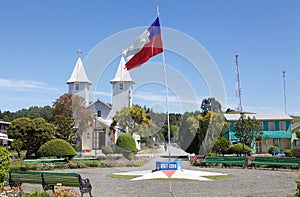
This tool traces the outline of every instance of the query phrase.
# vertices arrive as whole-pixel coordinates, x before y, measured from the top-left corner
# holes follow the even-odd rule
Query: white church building
[[[78,58],[70,78],[66,83],[68,84],[69,90],[68,92],[74,95],[78,95],[84,98],[86,104],[86,108],[90,110],[95,114],[94,121],[91,127],[86,131],[82,132],[81,141],[81,147],[83,151],[96,150],[101,150],[104,146],[116,143],[117,138],[120,132],[117,128],[115,132],[110,130],[110,126],[112,122],[112,119],[116,112],[121,111],[125,107],[132,107],[132,89],[134,82],[131,77],[129,73],[125,68],[125,61],[122,56],[114,78],[110,82],[112,85],[112,105],[108,104],[98,99],[92,103],[89,98],[89,88],[92,83],[89,79],[85,71],[84,66],[79,55]],[[138,142],[140,137],[135,137],[137,143]],[[139,142],[136,147],[139,149]]]

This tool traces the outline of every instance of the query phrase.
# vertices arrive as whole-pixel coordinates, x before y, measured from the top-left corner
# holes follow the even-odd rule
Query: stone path
[[[177,181],[167,180],[163,181],[159,180],[143,180],[137,181],[118,179],[108,178],[107,175],[113,173],[135,171],[140,171],[154,169],[156,161],[168,160],[167,153],[165,153],[163,149],[154,154],[152,159],[145,166],[133,168],[99,168],[77,169],[68,169],[63,171],[68,172],[80,173],[85,178],[90,178],[93,188],[92,192],[94,197],[108,197],[112,196],[125,197],[179,197],[196,197],[203,196],[212,197],[216,196],[220,197],[224,196],[241,197],[247,196],[260,197],[285,197],[295,193],[296,189],[295,178],[300,176],[299,172],[288,169],[282,170],[259,169],[221,168],[217,167],[213,168],[202,168],[190,166],[188,162],[183,161],[183,169],[208,172],[231,174],[235,176],[235,178],[229,179],[224,179],[217,181]],[[26,190],[36,188],[43,189],[38,185],[32,185],[24,184]],[[171,151],[173,156],[177,153],[179,154],[181,150],[172,147]]]

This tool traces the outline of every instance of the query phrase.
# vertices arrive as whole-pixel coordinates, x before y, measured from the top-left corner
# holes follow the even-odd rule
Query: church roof
[[[123,56],[122,56],[118,67],[117,70],[115,77],[110,81],[111,83],[116,82],[134,82],[131,77],[129,73],[130,72],[125,69],[125,61]]]
[[[85,82],[91,84],[92,84],[91,81],[89,81],[84,68],[82,61],[80,57],[79,56],[75,66],[71,76],[69,80],[68,79],[67,84],[77,82]]]

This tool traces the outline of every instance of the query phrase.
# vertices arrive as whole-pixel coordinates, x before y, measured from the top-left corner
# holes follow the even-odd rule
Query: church
[[[129,73],[125,68],[125,61],[122,55],[114,78],[110,82],[112,86],[112,104],[108,104],[98,99],[98,100],[91,102],[89,98],[90,93],[89,88],[92,83],[88,78],[82,61],[80,56],[80,52],[78,52],[78,58],[72,73],[68,81],[66,82],[69,88],[68,93],[81,96],[85,101],[85,107],[89,110],[93,112],[94,116],[94,120],[92,126],[85,131],[81,133],[81,150],[86,151],[97,150],[101,150],[104,146],[116,143],[117,138],[120,134],[122,132],[118,129],[114,132],[110,130],[110,126],[112,122],[112,119],[117,112],[122,110],[125,107],[132,107],[132,90],[134,82],[131,77]],[[134,136],[137,143],[140,137]],[[137,144],[137,148],[139,148],[138,143]]]

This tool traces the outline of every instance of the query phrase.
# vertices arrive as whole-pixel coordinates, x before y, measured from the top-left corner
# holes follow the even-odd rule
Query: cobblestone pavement
[[[183,161],[183,165],[184,169],[198,170],[231,174],[235,176],[235,178],[206,182],[208,181],[189,181],[155,180],[145,180],[137,181],[108,178],[106,175],[118,172],[144,170],[154,169],[156,160],[157,161],[165,160],[167,158],[161,156],[168,155],[160,150],[147,164],[141,167],[131,168],[126,167],[122,168],[100,168],[74,169],[63,170],[66,172],[73,172],[80,173],[85,178],[89,178],[93,187],[92,193],[94,197],[108,197],[112,196],[123,197],[129,197],[133,196],[142,197],[166,197],[170,196],[175,197],[213,196],[224,196],[242,197],[247,196],[260,197],[271,196],[286,197],[296,192],[296,186],[295,181],[296,177],[300,176],[300,173],[295,170],[286,169],[282,170],[258,169],[224,168],[217,167],[211,168],[202,168],[190,166],[187,161]],[[43,189],[38,185],[34,185],[24,184],[26,190],[36,188]],[[174,155],[176,154],[171,151]]]

